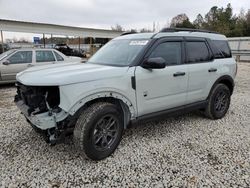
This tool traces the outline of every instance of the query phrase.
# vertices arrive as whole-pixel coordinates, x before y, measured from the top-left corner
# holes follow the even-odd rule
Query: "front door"
[[[16,74],[26,69],[31,66],[32,66],[32,51],[18,51],[12,55],[1,61],[0,65],[1,75],[3,81],[8,81],[15,80],[16,78]]]
[[[163,58],[166,62],[166,67],[163,69],[145,69],[140,66],[136,67],[135,75],[136,79],[136,91],[138,112],[138,116],[169,109],[180,106],[186,104],[187,90],[188,81],[187,70],[187,65],[183,64],[183,44],[182,39],[170,41],[166,39],[162,39],[156,43],[145,57],[146,59],[151,58],[159,57]]]

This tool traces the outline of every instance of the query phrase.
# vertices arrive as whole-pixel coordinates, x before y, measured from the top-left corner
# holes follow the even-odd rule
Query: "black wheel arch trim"
[[[207,98],[207,100],[210,96],[213,90],[217,84],[222,83],[229,87],[229,88],[232,96],[234,89],[235,83],[233,78],[232,77],[228,75],[223,75],[225,76],[222,76],[216,80],[211,89]],[[228,85],[229,84],[231,85]]]

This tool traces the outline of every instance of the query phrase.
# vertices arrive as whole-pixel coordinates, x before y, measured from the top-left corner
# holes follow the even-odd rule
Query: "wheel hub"
[[[108,149],[113,143],[117,136],[118,132],[118,120],[115,116],[110,114],[103,117],[96,123],[93,135],[93,141],[94,145],[97,150],[103,150],[101,151]]]
[[[224,91],[220,91],[222,92],[218,93],[215,99],[215,110],[219,112],[222,112],[226,109],[228,101],[227,95]]]

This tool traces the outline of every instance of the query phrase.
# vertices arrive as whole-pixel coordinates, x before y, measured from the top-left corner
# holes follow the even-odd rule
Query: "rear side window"
[[[217,48],[223,55],[224,58],[228,58],[232,57],[230,48],[227,41],[219,40],[213,40],[213,43]]]
[[[186,45],[187,59],[188,63],[193,63],[209,61],[211,59],[210,56],[208,48],[205,42],[201,41],[196,41],[192,42],[187,42]]]
[[[42,50],[40,51],[36,51],[36,62],[48,62],[55,61],[55,58],[52,52],[53,51],[48,51]]]
[[[8,58],[8,61],[12,64],[17,64],[28,63],[32,63],[32,51],[19,51],[17,52]]]
[[[166,42],[158,45],[152,52],[149,57],[150,58],[154,58],[161,57],[166,60],[166,65],[176,65],[181,64],[181,56],[182,58],[181,51],[181,42]]]
[[[57,61],[64,61],[64,58],[61,56],[55,51],[54,52],[54,53],[56,57]]]

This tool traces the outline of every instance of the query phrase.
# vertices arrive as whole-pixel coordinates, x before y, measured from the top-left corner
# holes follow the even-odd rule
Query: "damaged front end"
[[[37,130],[46,134],[46,141],[47,141],[53,144],[61,140],[64,135],[71,129],[70,127],[72,123],[72,119],[67,112],[63,111],[59,106],[60,102],[60,92],[58,86],[27,86],[22,84],[18,82],[16,83],[17,89],[17,94],[14,101],[23,114],[26,118],[29,123]]]

